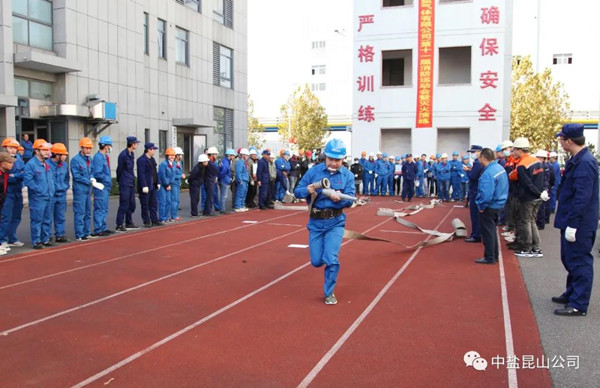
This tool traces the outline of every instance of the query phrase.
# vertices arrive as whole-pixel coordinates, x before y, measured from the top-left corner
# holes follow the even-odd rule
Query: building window
[[[412,85],[412,50],[394,50],[390,51],[382,51],[382,86],[408,86]]]
[[[225,149],[234,148],[233,123],[233,111],[234,110],[220,107],[214,107],[214,120],[216,123],[214,130],[214,142],[220,154],[224,153]]]
[[[326,41],[322,40],[320,41],[313,41],[312,44],[312,49],[326,48]]]
[[[383,0],[383,7],[391,7],[402,6],[413,5],[413,0]]]
[[[554,55],[553,56],[553,63],[554,65],[563,64],[572,64],[572,54],[556,54]]]
[[[166,130],[159,130],[159,153],[163,155],[167,147],[167,139],[168,131]]]
[[[47,0],[12,0],[13,12],[13,38],[14,42],[49,50],[53,50],[53,36],[52,3]]]
[[[177,27],[176,30],[176,62],[185,65],[189,65],[189,32],[181,28]]]
[[[144,52],[145,54],[149,54],[149,14],[144,12],[144,27],[143,25],[144,33]]]
[[[233,52],[231,49],[214,42],[213,45],[213,83],[216,85],[228,88],[232,88],[233,60]]]
[[[199,0],[175,0],[179,3],[198,12],[201,12],[201,1]]]
[[[19,78],[14,78],[14,85],[15,95],[19,97],[31,98],[32,99],[51,101],[52,99],[52,83],[40,81],[37,81]]]
[[[471,46],[467,46],[463,47],[439,48],[439,84],[471,84]]]
[[[315,84],[311,84],[311,91],[325,91],[326,89],[326,83],[313,83]]]
[[[312,66],[311,74],[314,75],[322,75],[326,74],[326,65],[314,65],[316,66]]]
[[[220,23],[229,28],[233,28],[233,0],[217,0],[217,5],[214,11],[214,18]]]
[[[144,133],[144,144],[149,143],[151,140],[150,134],[150,130],[149,128],[145,128]]]
[[[164,59],[166,59],[166,50],[167,36],[166,21],[162,20],[163,19],[158,19],[158,25],[157,29],[158,37],[158,57]]]

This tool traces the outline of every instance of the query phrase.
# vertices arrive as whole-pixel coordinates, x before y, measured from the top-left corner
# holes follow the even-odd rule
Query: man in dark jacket
[[[133,222],[132,215],[135,211],[136,207],[134,182],[135,182],[134,168],[135,160],[135,156],[134,152],[140,142],[134,135],[127,138],[127,148],[122,151],[118,157],[118,164],[116,172],[117,178],[117,182],[119,186],[119,206],[116,218],[116,231],[120,232],[124,232],[128,230],[140,229]]]
[[[553,297],[551,301],[565,306],[557,310],[553,313],[560,316],[586,316],[590,300],[594,273],[592,251],[598,226],[599,202],[598,169],[597,161],[585,145],[584,128],[583,124],[574,124],[570,123],[564,125],[558,136],[562,148],[571,154],[571,159],[567,162],[561,184],[560,193],[554,226],[561,230],[561,260],[568,273],[565,292],[558,297]]]
[[[155,151],[159,148],[152,143],[146,143],[144,148],[144,154],[137,159],[137,177],[138,175],[137,185],[142,212],[142,217],[145,227],[159,226],[164,224],[159,221],[157,212],[158,208],[158,202],[156,192],[159,187],[157,173],[157,164],[154,158]]]
[[[413,161],[412,154],[407,154],[405,163],[402,166],[402,171],[403,183],[401,196],[403,201],[411,201],[414,194],[414,188],[415,180],[417,173],[417,165]]]
[[[204,204],[203,215],[206,216],[211,216],[215,215],[213,209],[214,211],[214,195],[215,189],[217,182],[219,171],[216,161],[218,154],[218,150],[214,147],[210,147],[207,151],[207,155],[209,159],[209,164],[205,167],[204,178],[204,186],[206,193],[206,200]]]
[[[354,158],[354,163],[350,166],[350,170],[354,176],[355,190],[356,193],[359,193],[360,184],[361,184],[363,177],[363,166],[361,162],[360,162],[358,158]]]
[[[259,209],[264,210],[274,207],[270,203],[270,197],[269,193],[270,185],[270,176],[269,167],[270,151],[264,150],[262,153],[262,158],[258,160],[257,177],[257,183],[259,187]]]
[[[482,147],[478,145],[472,145],[470,150],[468,150],[469,153],[473,153],[475,157],[471,168],[463,164],[462,168],[467,174],[469,178],[469,182],[468,186],[469,190],[468,197],[472,229],[471,236],[464,241],[473,243],[482,241],[481,240],[479,221],[479,213],[475,201],[478,191],[478,181],[482,171],[482,167],[478,159],[480,153],[482,149]]]
[[[198,162],[192,170],[188,178],[190,200],[191,202],[191,217],[199,217],[198,206],[200,200],[200,196],[201,188],[204,183],[204,177],[205,169],[208,164],[209,160],[207,154],[201,153],[203,154],[199,155]]]

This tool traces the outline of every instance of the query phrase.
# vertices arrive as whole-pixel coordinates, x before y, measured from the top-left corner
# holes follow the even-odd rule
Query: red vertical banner
[[[418,32],[418,62],[417,69],[418,73],[417,86],[416,128],[432,128],[433,94],[434,45],[435,17],[435,0],[420,0],[418,14],[419,21]]]

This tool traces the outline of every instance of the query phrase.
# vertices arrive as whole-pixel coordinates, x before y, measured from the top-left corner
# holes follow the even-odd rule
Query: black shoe
[[[98,235],[93,234],[85,236],[89,239],[94,239],[99,237]]]
[[[555,309],[554,312],[555,315],[564,316],[585,316],[587,312],[578,310],[570,306],[566,306],[565,308],[559,309]]]
[[[111,230],[108,230],[108,229],[104,231],[107,235],[110,235],[115,234],[115,231]]]
[[[150,222],[146,222],[145,224],[144,222],[144,227],[146,228],[150,228],[154,225]]]
[[[553,297],[551,298],[552,302],[563,305],[565,305],[568,303],[569,299],[563,294],[563,295],[557,297]]]
[[[264,206],[259,206],[259,209],[262,210],[267,210],[268,208]]]
[[[55,244],[49,241],[42,243],[44,247],[50,247],[55,246]]]
[[[89,240],[88,236],[82,236],[84,237],[76,238],[76,241],[87,241]]]
[[[482,259],[475,260],[475,263],[482,264],[495,264],[495,261],[491,261],[484,258],[480,258]]]
[[[268,209],[274,209],[274,206],[272,205],[267,206]]]
[[[125,227],[126,230],[138,230],[141,228],[134,224],[126,224]]]
[[[97,232],[99,233],[94,233],[89,236],[89,237],[94,238],[96,238],[104,236],[103,233],[104,232]]]
[[[464,241],[468,243],[477,243],[481,242],[481,239],[478,239],[470,237],[470,238],[465,239]]]
[[[43,243],[39,242],[37,243],[34,245],[33,244],[33,249],[43,249],[44,247]]]
[[[120,225],[116,227],[116,232],[127,232],[127,229],[122,225]]]
[[[58,236],[60,237],[56,237],[55,242],[58,243],[64,243],[69,242],[69,239],[64,236]]]
[[[165,225],[165,223],[161,221],[155,221],[157,222],[152,222],[152,226],[161,226]]]

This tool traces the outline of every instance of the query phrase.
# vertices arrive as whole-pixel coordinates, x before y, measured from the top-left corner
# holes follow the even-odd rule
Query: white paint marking
[[[249,224],[255,224],[259,222],[260,221],[256,221],[247,220],[243,221],[242,222],[242,223]]]
[[[280,226],[284,226],[299,227],[303,227],[303,225],[297,224],[293,224],[277,223],[269,223],[269,225]]]
[[[301,388],[307,387],[315,378],[330,360],[344,344],[375,307],[391,287],[407,268],[422,249],[424,247],[419,247],[410,257],[406,263],[402,267],[384,287],[367,307],[323,357],[317,364],[308,374],[298,386]],[[435,228],[437,230],[440,226],[450,214],[452,211],[452,207],[451,209]],[[427,240],[434,236],[428,236],[426,240]]]
[[[465,206],[463,205],[455,205],[452,207],[457,208],[465,208]]]
[[[417,234],[421,235],[424,233],[420,232],[410,231],[406,231],[388,230],[380,230],[380,232],[393,233],[410,234]]]
[[[304,249],[309,247],[309,245],[301,244],[292,244],[288,245],[288,248],[302,248]]]

